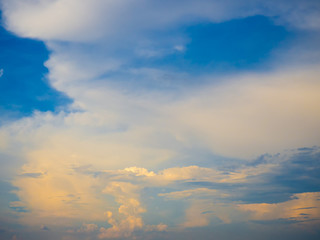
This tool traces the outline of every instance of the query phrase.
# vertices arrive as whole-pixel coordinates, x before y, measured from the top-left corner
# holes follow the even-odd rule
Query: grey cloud
[[[316,192],[320,191],[320,147],[313,147],[311,148],[305,148],[272,155],[267,154],[260,157],[248,165],[262,166],[269,163],[276,163],[277,165],[268,172],[255,176],[249,176],[249,180],[247,184],[236,184],[232,187],[239,187],[243,190],[232,197],[236,199],[251,203],[256,202],[276,203],[288,200],[292,194],[296,193],[311,192]]]
[[[228,197],[223,198],[223,201],[241,201],[245,203],[276,203],[288,201],[294,193],[313,192],[320,192],[320,147],[312,147],[310,148],[302,148],[288,151],[272,155],[270,154],[265,154],[252,161],[245,164],[241,161],[236,165],[233,166],[232,171],[233,172],[240,172],[249,168],[258,169],[271,168],[264,172],[253,175],[248,175],[245,182],[235,182],[199,181],[199,179],[195,179],[191,181],[187,179],[179,182],[174,182],[177,190],[200,188],[199,187],[218,190],[222,194],[228,194]],[[215,201],[219,200],[219,196],[214,196]],[[231,173],[230,171],[225,171],[226,176]]]
[[[50,230],[47,226],[43,225],[42,227],[41,225],[41,230],[45,231],[49,231]]]
[[[43,176],[45,174],[41,173],[24,173],[19,176],[24,177],[38,178]]]

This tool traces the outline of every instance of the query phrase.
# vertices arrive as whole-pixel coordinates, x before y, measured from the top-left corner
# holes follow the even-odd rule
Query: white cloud
[[[230,0],[226,1],[210,0],[200,0],[196,2],[191,0],[180,1],[180,0],[162,2],[141,0],[136,1],[124,0],[120,1],[84,0],[80,3],[75,0],[27,0],[23,1],[19,0],[4,0],[2,6],[8,28],[20,35],[27,37],[31,37],[49,40],[88,41],[95,41],[106,37],[110,39],[128,36],[135,37],[137,34],[147,30],[162,29],[166,27],[173,27],[186,22],[206,20],[217,22],[224,21],[229,19],[257,15],[257,14],[277,17],[279,23],[288,24],[294,27],[319,30],[319,16],[317,13],[320,7],[318,1],[294,1],[294,4],[289,3],[285,0],[281,1],[238,1]]]
[[[125,229],[126,234],[130,234],[137,229],[142,229],[146,227],[138,210],[132,215],[110,208],[114,204],[99,197],[106,183],[100,179],[74,170],[79,167],[91,165],[93,170],[102,169],[114,176],[114,181],[120,181],[127,178],[131,184],[140,181],[139,186],[159,187],[169,185],[179,181],[246,182],[249,176],[273,170],[273,163],[267,166],[247,168],[226,174],[214,169],[196,166],[182,167],[171,167],[170,160],[177,158],[183,158],[188,150],[188,155],[196,165],[199,158],[197,148],[230,156],[256,156],[264,152],[277,152],[284,149],[319,144],[319,126],[320,118],[318,70],[309,69],[302,71],[285,71],[267,74],[245,75],[231,81],[192,90],[192,94],[178,95],[175,100],[158,91],[159,98],[154,98],[150,92],[139,95],[130,94],[102,83],[85,81],[63,83],[59,86],[74,96],[77,106],[81,106],[84,111],[77,111],[55,115],[51,113],[37,113],[32,116],[1,127],[0,134],[1,152],[11,155],[20,154],[23,166],[12,184],[19,189],[15,192],[21,200],[15,206],[25,208],[31,212],[19,213],[20,221],[25,224],[50,226],[56,223],[65,225],[73,219],[79,219],[84,222],[104,221],[105,217],[102,213],[108,211],[113,212],[108,220],[115,227],[102,229],[101,236],[120,236],[117,229]],[[122,205],[129,209],[142,208],[138,188],[136,192],[127,192],[127,196],[132,195],[136,202]],[[233,218],[223,212],[230,209],[221,208],[219,218],[226,222]],[[44,173],[38,178],[29,178],[23,173]],[[188,189],[177,189],[175,195],[189,194]],[[170,167],[165,170],[156,171],[161,164]],[[110,191],[115,197],[120,194]],[[137,176],[133,180],[126,176]],[[211,221],[202,219],[203,224]],[[205,217],[200,212],[198,217]],[[184,226],[191,226],[190,222]]]
[[[110,211],[106,212],[108,223],[113,226],[107,229],[101,227],[100,231],[99,238],[120,238],[127,237],[131,236],[132,232],[136,230],[142,229],[144,224],[142,218],[140,214],[146,211],[140,204],[138,191],[140,187],[134,185],[130,183],[120,182],[112,182],[104,189],[104,193],[113,195],[117,201],[120,205],[118,212],[120,215],[125,216],[118,219],[114,218],[114,214]]]
[[[276,152],[305,145],[319,145],[319,132],[313,129],[319,129],[318,94],[318,72],[315,68],[300,70],[289,69],[267,74],[229,76],[230,80],[222,79],[223,84],[205,86],[201,89],[182,89],[186,94],[151,91],[147,89],[128,89],[126,85],[130,80],[139,76],[139,80],[165,82],[167,78],[180,78],[179,73],[161,72],[157,69],[125,69],[125,76],[118,81],[112,77],[103,77],[108,73],[120,69],[127,59],[112,55],[108,58],[104,57],[114,45],[108,43],[96,45],[92,54],[92,48],[86,45],[65,45],[50,41],[47,45],[54,51],[46,65],[49,69],[49,78],[53,86],[75,100],[71,110],[79,109],[83,112],[71,113],[61,120],[61,127],[56,128],[53,135],[48,137],[47,142],[54,142],[51,149],[43,149],[43,153],[69,151],[69,155],[79,149],[82,158],[90,158],[91,147],[96,150],[94,158],[102,160],[102,156],[108,156],[108,165],[117,169],[137,165],[150,168],[154,165],[166,161],[180,154],[183,149],[193,146],[203,147],[214,153],[234,157],[251,158],[266,152]],[[149,28],[158,28],[167,24],[180,23],[185,15],[192,15],[218,21],[235,17],[234,8],[247,2],[225,4],[219,1],[191,1],[186,1],[180,9],[180,1],[168,2],[171,7],[160,6],[154,1],[147,3],[143,1],[82,1],[80,5],[76,0],[15,1],[4,1],[3,6],[9,29],[25,36],[32,36],[44,39],[81,40],[81,36],[95,36],[90,30],[101,32],[102,26],[96,22],[103,22],[103,29],[108,31],[110,22],[116,29],[123,29],[122,24],[135,24],[129,20],[138,14],[143,29],[145,24],[150,24]],[[290,9],[287,4],[281,3],[277,11],[296,12],[312,8],[312,4],[299,4],[297,8]],[[249,3],[248,8],[239,14],[246,16],[260,11],[259,1],[253,6]],[[84,148],[81,138],[89,140]],[[148,166],[149,158],[154,158],[153,163]],[[141,6],[145,11],[134,12]],[[68,138],[66,145],[58,144]],[[103,20],[105,16],[113,21]],[[132,162],[123,163],[130,158]],[[158,14],[153,14],[156,8]],[[144,17],[152,18],[146,21]],[[276,4],[272,2],[266,6]]]
[[[105,15],[108,16],[113,13],[112,8],[120,1],[105,1],[104,2],[98,0],[88,1],[83,1],[80,5],[78,1],[70,0],[56,0],[24,1],[15,0],[13,1],[3,1],[3,5],[4,13],[7,17],[7,21],[8,27],[23,36],[45,39],[74,40],[86,40],[98,37],[97,29],[91,28],[98,23],[106,8],[111,10]]]
[[[148,171],[148,170],[144,168],[130,167],[131,168],[126,168],[124,169],[125,171],[134,173],[137,176],[145,176],[150,177],[155,176],[155,173],[152,171]]]
[[[318,121],[320,117],[319,106],[319,97],[317,93],[319,88],[318,70],[310,69],[303,71],[295,71],[289,69],[285,72],[259,75],[259,74],[240,77],[220,86],[207,87],[198,91],[193,91],[192,97],[187,96],[178,103],[172,104],[168,113],[176,136],[187,144],[203,144],[210,148],[213,152],[228,156],[249,158],[265,152],[274,153],[287,149],[292,149],[304,145],[311,146],[320,144],[318,128]]]
[[[264,2],[269,9],[271,15],[272,13],[275,17],[275,21],[279,24],[287,25],[292,28],[296,28],[304,30],[314,30],[319,31],[320,15],[319,17],[320,3],[316,0],[302,1],[296,0],[292,0],[294,1],[290,1],[290,5],[287,1],[272,1]]]
[[[303,145],[311,146],[320,144],[319,132],[313,129],[319,129],[319,89],[317,66],[300,69],[284,69],[265,74],[247,74],[225,77],[219,80],[220,84],[208,84],[202,87],[192,88],[185,87],[175,92],[159,91],[136,87],[128,88],[124,79],[116,83],[114,79],[100,77],[104,72],[108,73],[110,68],[108,62],[100,61],[96,64],[90,63],[90,55],[62,49],[52,55],[47,65],[50,70],[49,77],[55,87],[75,100],[72,107],[83,111],[69,114],[64,119],[60,130],[55,128],[55,141],[59,142],[58,138],[66,138],[64,128],[68,126],[69,132],[75,132],[69,138],[69,142],[77,145],[82,137],[94,140],[98,135],[104,140],[104,144],[95,143],[95,148],[99,148],[102,155],[115,156],[120,152],[121,159],[129,161],[126,153],[130,153],[132,161],[123,166],[119,160],[108,162],[116,164],[115,168],[123,168],[136,165],[152,168],[148,157],[157,158],[156,163],[165,162],[187,148],[203,147],[217,154],[234,157],[251,158],[266,152],[274,153],[287,149],[297,148]],[[139,80],[166,81],[167,76],[181,78],[177,74],[150,72],[150,69],[135,69],[140,72],[138,76],[130,69],[125,77],[132,78],[139,76]],[[106,144],[110,144],[110,148],[105,148]],[[144,161],[140,158],[145,154]],[[159,152],[153,156],[152,152]]]
[[[3,69],[0,69],[0,77],[4,76],[3,75]]]

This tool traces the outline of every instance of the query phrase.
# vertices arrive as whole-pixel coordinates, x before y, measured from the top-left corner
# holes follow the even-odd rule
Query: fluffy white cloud
[[[117,89],[100,84],[92,83],[84,84],[76,82],[63,87],[75,100],[75,107],[81,107],[82,111],[68,114],[55,116],[50,114],[38,115],[33,118],[25,119],[2,131],[1,136],[16,135],[7,132],[14,128],[20,128],[11,132],[19,132],[21,141],[29,132],[38,136],[41,141],[37,142],[37,154],[48,155],[52,157],[62,154],[66,159],[75,154],[78,161],[86,163],[87,159],[93,159],[96,164],[104,165],[104,168],[123,168],[136,165],[152,168],[158,164],[181,154],[184,150],[200,147],[222,155],[236,157],[251,158],[266,152],[274,153],[287,149],[316,145],[320,144],[319,123],[320,115],[319,110],[319,95],[318,70],[309,69],[304,71],[290,71],[268,74],[260,74],[239,77],[218,85],[207,86],[203,89],[188,90],[187,95],[180,95],[177,100],[173,100],[164,93],[159,92],[154,94],[159,98],[152,97],[153,92],[147,91],[142,94],[127,93]],[[34,121],[35,130],[31,131],[31,122]],[[3,144],[8,141],[3,137]],[[110,160],[101,160],[105,158]]]
[[[101,227],[99,238],[120,238],[127,237],[131,236],[132,232],[136,230],[142,229],[144,224],[140,214],[146,211],[141,206],[137,192],[140,187],[130,183],[120,182],[112,182],[104,189],[103,193],[112,194],[120,205],[118,213],[125,216],[117,220],[113,217],[113,213],[109,211],[106,214],[108,219],[108,223],[113,227],[106,229]]]
[[[109,39],[123,37],[130,35],[132,37],[146,30],[163,29],[167,27],[173,27],[182,23],[193,21],[207,20],[217,22],[235,18],[255,15],[260,14],[275,17],[279,23],[305,29],[319,29],[319,17],[318,12],[320,7],[318,1],[301,1],[297,0],[289,4],[286,0],[280,1],[263,1],[258,0],[254,1],[248,0],[238,1],[230,0],[226,1],[214,0],[201,0],[195,1],[189,0],[161,1],[163,2],[142,0],[135,1],[125,0],[118,1],[112,0],[107,1],[99,0],[84,0],[80,2],[75,0],[4,0],[2,4],[8,28],[20,35],[27,37],[31,37],[49,40],[88,41],[94,41],[108,37]]]

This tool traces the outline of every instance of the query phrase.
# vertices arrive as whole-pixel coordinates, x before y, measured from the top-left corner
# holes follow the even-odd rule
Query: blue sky
[[[320,210],[320,75],[319,68],[320,6],[319,1],[205,0],[146,1],[62,0],[1,0],[0,47],[0,238],[5,240],[54,239],[68,240],[77,239],[217,239],[319,239]]]
[[[209,23],[207,22],[189,26],[186,26],[181,30],[186,39],[185,51],[169,55],[168,57],[160,60],[163,64],[176,67],[192,73],[194,71],[198,74],[204,71],[215,72],[219,71],[223,73],[231,71],[253,69],[257,69],[271,58],[273,50],[284,45],[286,39],[291,35],[283,26],[275,26],[271,20],[264,16],[250,16],[250,17],[232,20],[221,23]],[[148,64],[147,60],[144,64]]]
[[[68,103],[67,98],[62,94],[51,88],[46,77],[48,70],[43,64],[49,58],[49,52],[43,42],[18,37],[9,32],[1,26],[0,32],[1,40],[1,67],[2,71],[1,82],[1,121],[6,120],[8,118],[15,118],[30,115],[34,110],[45,111],[53,111],[60,106]]]

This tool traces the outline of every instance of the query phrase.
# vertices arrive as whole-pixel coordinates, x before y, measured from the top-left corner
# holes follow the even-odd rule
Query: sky
[[[215,240],[269,239],[316,240],[320,237],[320,2],[315,0],[82,0],[0,0],[0,240],[89,240],[110,239],[185,240],[192,239]]]

